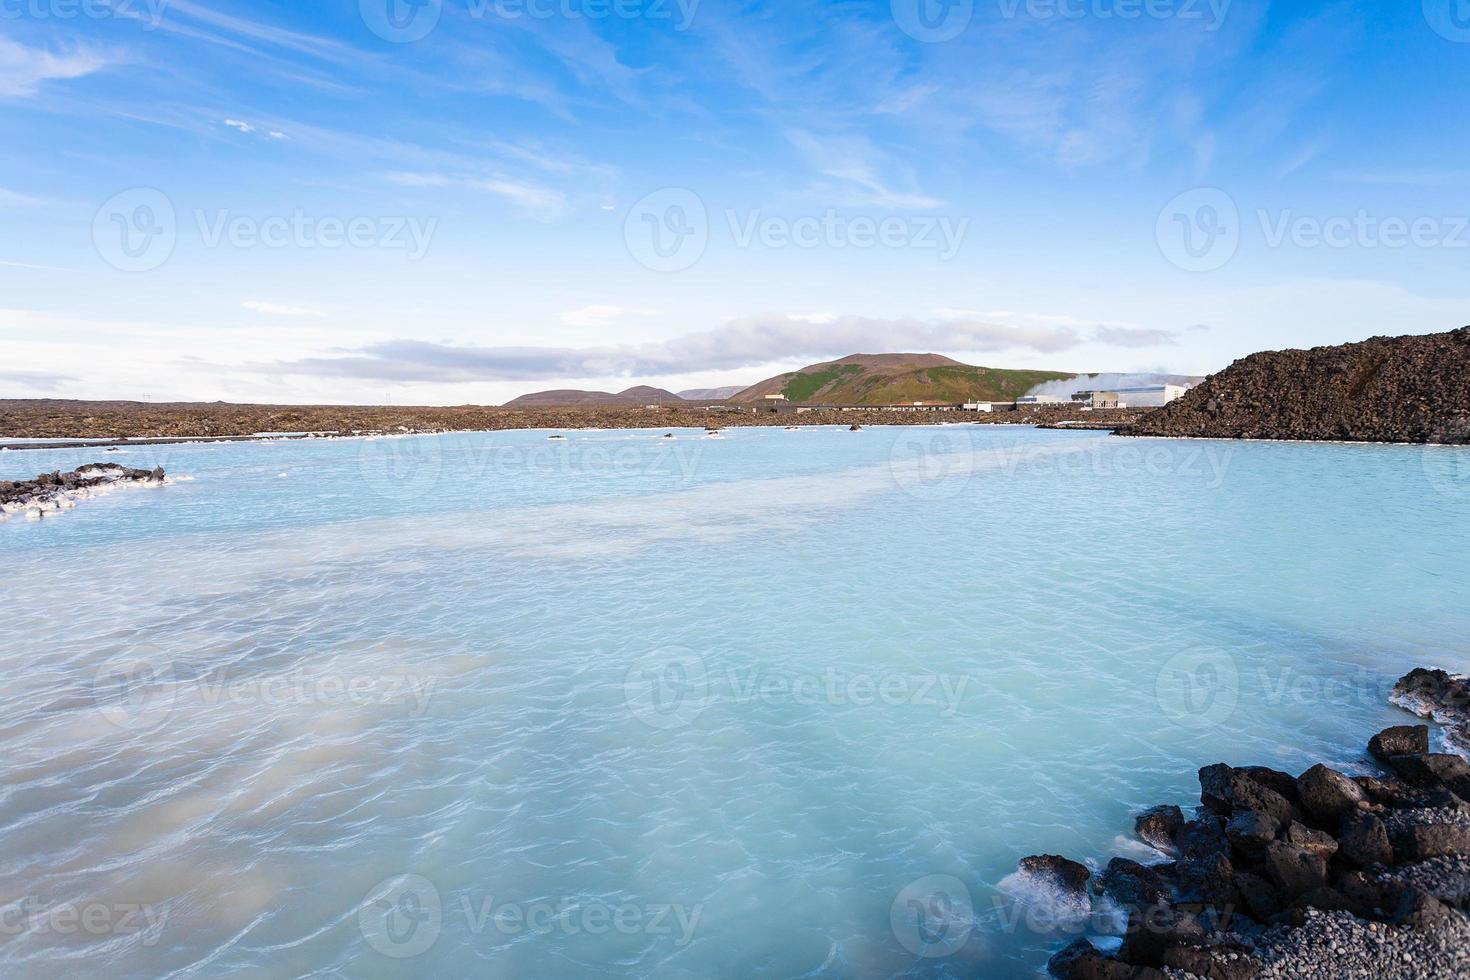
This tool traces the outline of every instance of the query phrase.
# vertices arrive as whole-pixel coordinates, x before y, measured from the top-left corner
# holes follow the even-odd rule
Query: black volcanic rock
[[[1320,764],[1311,768],[1298,779],[1298,787],[1304,808],[1314,817],[1334,824],[1342,818],[1355,811],[1367,800],[1366,792],[1356,783],[1341,773]]]
[[[1370,754],[1383,761],[1387,761],[1391,756],[1421,754],[1429,752],[1428,726],[1395,726],[1379,732],[1370,739],[1368,747]]]
[[[1243,358],[1188,392],[1184,397],[1118,430],[1118,435],[1258,439],[1327,440],[1470,444],[1470,326],[1450,332],[1424,336],[1378,337],[1359,343],[1310,349],[1262,352]]]
[[[1135,830],[1141,840],[1153,847],[1169,853],[1177,852],[1179,834],[1185,822],[1181,808],[1175,805],[1160,805],[1152,808],[1139,815],[1135,822]]]

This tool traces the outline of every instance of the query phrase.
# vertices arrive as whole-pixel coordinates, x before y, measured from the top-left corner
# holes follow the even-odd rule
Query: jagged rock
[[[1259,964],[1250,958],[1246,950],[1239,946],[1197,946],[1178,944],[1166,948],[1161,957],[1163,965],[1184,971],[1207,980],[1251,980],[1260,970]]]
[[[1393,916],[1394,923],[1417,931],[1427,931],[1438,926],[1451,916],[1455,914],[1426,890],[1417,886],[1408,886],[1399,902]]]
[[[1274,842],[1268,846],[1264,866],[1268,877],[1285,898],[1293,899],[1327,884],[1327,862],[1323,857],[1305,849],[1283,842]]]
[[[1368,799],[1362,788],[1348,777],[1319,763],[1296,780],[1303,808],[1315,818],[1336,825],[1344,816],[1357,811]]]
[[[1267,814],[1282,825],[1294,818],[1294,808],[1290,800],[1273,790],[1243,770],[1237,770],[1225,764],[1216,764],[1199,770],[1202,803],[1212,811],[1229,816],[1246,809]]]
[[[1299,802],[1296,779],[1288,773],[1262,766],[1249,766],[1247,767],[1238,767],[1236,771],[1241,772],[1254,781],[1277,793],[1295,805]]]
[[[1132,909],[1159,904],[1168,900],[1171,892],[1168,882],[1155,870],[1125,858],[1113,858],[1099,877],[1104,894],[1120,905]]]
[[[1279,892],[1264,878],[1251,872],[1237,871],[1233,878],[1236,889],[1242,898],[1249,913],[1255,918],[1263,921],[1268,920],[1279,913],[1283,908]]]
[[[1456,755],[1437,753],[1426,753],[1413,755],[1396,755],[1388,760],[1395,772],[1412,785],[1423,787],[1445,786],[1462,799],[1470,799],[1470,762]]]
[[[1057,855],[1036,855],[1022,858],[1019,864],[1019,870],[1059,889],[1068,894],[1086,896],[1090,871],[1082,864]]]
[[[1198,916],[1188,911],[1169,905],[1150,906],[1130,915],[1124,940],[1118,954],[1120,959],[1129,963],[1156,967],[1161,966],[1163,953],[1170,945],[1185,944],[1204,944],[1208,939],[1208,932]]]
[[[1339,851],[1344,859],[1361,868],[1389,864],[1393,857],[1393,849],[1384,823],[1376,815],[1365,813],[1356,813],[1345,818],[1338,839]]]
[[[1470,718],[1470,678],[1452,675],[1443,670],[1415,668],[1396,683],[1391,696],[1393,702],[1421,716],[1445,723]]]
[[[1280,821],[1266,813],[1253,810],[1244,810],[1232,817],[1226,828],[1226,834],[1234,848],[1252,861],[1257,862],[1263,859],[1267,845],[1276,839],[1281,829]]]
[[[1383,761],[1388,761],[1392,756],[1422,754],[1429,752],[1428,726],[1397,726],[1386,729],[1374,735],[1369,741],[1368,748],[1370,754]]]
[[[1311,828],[1300,822],[1293,822],[1283,835],[1285,841],[1317,854],[1326,860],[1330,860],[1339,850],[1339,843],[1331,834]]]
[[[1470,826],[1458,824],[1425,824],[1408,827],[1393,840],[1397,849],[1407,861],[1421,861],[1448,855],[1470,855]]]
[[[1105,955],[1085,939],[1079,939],[1051,957],[1047,965],[1051,974],[1059,980],[1164,980],[1164,975],[1158,970],[1148,967],[1139,967]]]
[[[1177,852],[1179,835],[1185,821],[1182,811],[1178,806],[1167,805],[1154,807],[1137,816],[1135,823],[1135,830],[1140,839],[1157,849],[1171,853]]]

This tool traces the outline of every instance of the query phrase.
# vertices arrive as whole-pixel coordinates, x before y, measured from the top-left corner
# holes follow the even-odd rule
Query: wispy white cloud
[[[250,300],[241,303],[242,308],[250,311],[272,316],[325,318],[329,315],[325,310],[260,301]]]
[[[568,325],[580,327],[604,327],[613,325],[629,317],[655,315],[660,311],[645,308],[629,309],[614,305],[590,305],[579,309],[566,311],[560,314],[560,320]]]
[[[228,118],[223,121],[224,125],[236,129],[243,134],[249,134],[255,132],[255,128],[252,124],[236,119]]]
[[[27,98],[36,95],[44,81],[78,79],[109,67],[109,59],[99,52],[78,47],[64,53],[55,53],[42,49],[25,47],[17,42],[0,37],[0,97]]]
[[[603,377],[654,377],[759,366],[795,359],[817,360],[854,353],[902,350],[995,353],[1010,351],[1058,354],[1089,344],[1131,348],[1171,342],[1168,332],[1118,327],[1084,331],[1065,326],[1000,324],[973,318],[922,320],[910,318],[887,319],[846,315],[819,322],[778,313],[738,318],[717,329],[683,335],[661,342],[576,348],[464,346],[395,339],[333,357],[314,357],[259,366],[261,371],[380,381],[441,383]]]

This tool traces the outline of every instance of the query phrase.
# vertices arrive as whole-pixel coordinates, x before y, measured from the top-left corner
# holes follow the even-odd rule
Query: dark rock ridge
[[[1109,954],[1083,937],[1055,954],[1047,966],[1060,980],[1249,980],[1253,978],[1370,976],[1377,980],[1470,976],[1470,780],[1470,763],[1459,756],[1431,753],[1428,727],[1404,725],[1378,732],[1370,741],[1370,757],[1385,767],[1379,775],[1351,776],[1320,764],[1297,776],[1264,767],[1207,766],[1199,771],[1201,805],[1190,820],[1175,806],[1154,807],[1137,817],[1138,836],[1173,859],[1151,866],[1116,857],[1097,876],[1067,858],[1051,855],[1023,859],[1019,869],[1083,900],[1097,894],[1127,914],[1120,948]],[[1413,693],[1419,704],[1465,710],[1465,680],[1432,671],[1414,671],[1395,690]]]
[[[116,464],[92,463],[67,473],[53,472],[25,481],[0,481],[0,520],[13,513],[24,512],[37,516],[68,507],[98,490],[121,484],[142,484],[161,485],[167,477],[162,467],[149,470],[124,467]]]
[[[1256,353],[1238,361],[1188,392],[1184,397],[1118,430],[1118,435],[1255,439],[1324,440],[1460,444],[1470,443],[1470,326],[1452,332],[1420,336],[1384,337],[1338,346]]]

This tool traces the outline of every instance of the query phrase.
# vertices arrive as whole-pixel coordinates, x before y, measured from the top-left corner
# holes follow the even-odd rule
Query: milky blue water
[[[1367,735],[1405,717],[1383,701],[1391,681],[1414,664],[1470,668],[1470,461],[1466,449],[1118,440],[1092,433],[986,426],[907,429],[732,429],[716,440],[697,432],[500,433],[416,438],[0,453],[0,479],[101,459],[168,470],[177,484],[117,491],[57,517],[1,523],[0,742],[0,973],[7,977],[422,977],[1032,977],[1067,938],[1016,916],[1005,880],[1021,855],[1052,852],[1096,862],[1136,850],[1130,815],[1157,802],[1197,803],[1196,767],[1221,760],[1299,770],[1322,758],[1359,768]]]

